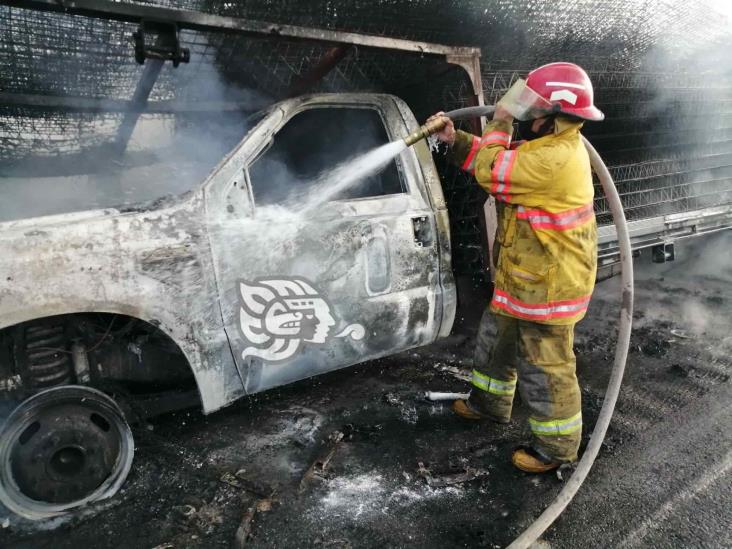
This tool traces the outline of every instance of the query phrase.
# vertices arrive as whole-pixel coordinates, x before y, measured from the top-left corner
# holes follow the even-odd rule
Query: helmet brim
[[[587,107],[574,109],[562,109],[560,112],[574,117],[589,121],[602,121],[605,117],[604,113],[594,106]]]

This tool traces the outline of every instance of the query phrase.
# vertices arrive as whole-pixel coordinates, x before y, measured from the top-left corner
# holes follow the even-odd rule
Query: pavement
[[[37,548],[319,547],[338,548],[405,547],[504,547],[529,525],[559,492],[571,472],[530,477],[513,469],[509,461],[511,449],[526,439],[526,412],[519,401],[509,425],[471,423],[452,415],[448,403],[428,403],[420,395],[427,390],[465,392],[463,377],[472,367],[472,331],[468,329],[432,346],[322,376],[248,398],[209,417],[192,410],[167,415],[134,428],[137,446],[134,468],[121,493],[71,516],[34,524],[0,514],[0,547]],[[677,262],[654,266],[646,254],[636,261],[636,301],[633,338],[623,388],[600,456],[574,501],[544,536],[544,547],[732,547],[731,358],[732,340],[732,230],[720,234],[677,244]],[[587,317],[577,328],[575,347],[583,396],[584,448],[599,412],[613,358],[619,284],[615,278],[598,285]]]

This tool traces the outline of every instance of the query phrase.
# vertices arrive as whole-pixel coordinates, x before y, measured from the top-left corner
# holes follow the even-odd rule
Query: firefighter
[[[489,310],[495,315],[497,336],[486,360],[474,365],[470,398],[453,402],[453,410],[465,419],[509,422],[516,388],[530,411],[531,444],[514,450],[511,461],[518,469],[531,473],[545,472],[576,460],[582,432],[581,402],[573,349],[574,326],[585,314],[594,285],[596,273],[597,240],[590,161],[579,134],[585,120],[602,121],[605,115],[593,105],[593,88],[587,73],[577,65],[561,62],[538,67],[498,102],[492,122],[488,123],[481,138],[455,129],[450,120],[437,137],[448,145],[451,160],[475,176],[479,185],[496,198],[498,225],[494,253],[496,268],[494,292]],[[519,119],[518,132],[522,141],[512,142],[514,115]]]

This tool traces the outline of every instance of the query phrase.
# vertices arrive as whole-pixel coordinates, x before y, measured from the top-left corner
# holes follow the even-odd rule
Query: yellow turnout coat
[[[506,122],[496,120],[488,124],[482,138],[458,130],[451,152],[452,160],[475,176],[479,185],[496,198],[498,213],[498,229],[496,237],[498,252],[494,294],[490,306],[494,313],[546,324],[573,324],[585,315],[596,277],[597,233],[593,205],[593,188],[589,158],[580,138],[581,123],[557,117],[554,134],[511,145],[512,125]]]

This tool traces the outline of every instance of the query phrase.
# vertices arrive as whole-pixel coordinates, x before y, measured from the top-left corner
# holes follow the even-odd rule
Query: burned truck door
[[[342,174],[328,175],[329,170],[406,133],[405,122],[392,97],[370,96],[321,96],[282,103],[285,117],[272,134],[252,135],[251,154],[242,169],[222,170],[230,180],[223,184],[225,200],[208,202],[209,228],[216,265],[223,320],[246,391],[252,393],[431,342],[439,333],[443,305],[434,214],[425,193],[422,172],[411,150],[349,186]]]

